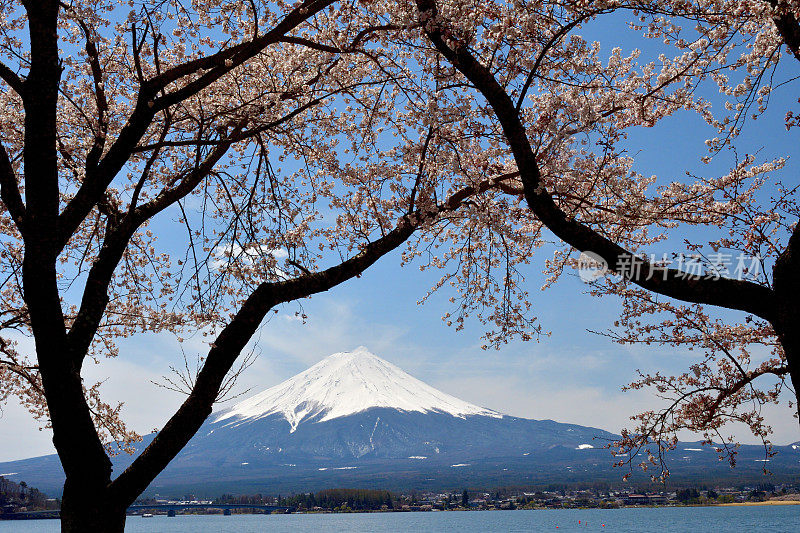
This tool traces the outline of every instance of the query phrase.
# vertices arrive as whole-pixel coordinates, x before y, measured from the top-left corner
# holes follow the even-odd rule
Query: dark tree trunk
[[[793,388],[795,392],[796,409],[800,416],[800,222],[798,222],[785,249],[777,259],[773,269],[773,287],[775,306],[771,322],[778,336],[785,354]]]
[[[93,488],[84,484],[81,479],[68,478],[65,482],[61,508],[61,533],[123,533],[126,519],[126,506],[109,499],[107,488]]]
[[[775,328],[786,358],[792,385],[795,393],[794,407],[800,417],[800,309],[797,308],[800,302],[796,302],[790,309],[782,309],[780,322],[773,323],[773,327]]]
[[[23,155],[26,205],[22,223],[25,251],[22,267],[24,293],[36,346],[36,353],[53,431],[53,441],[67,477],[62,502],[62,530],[69,532],[123,532],[126,506],[121,503],[115,504],[109,496],[111,465],[96,430],[84,394],[80,372],[87,348],[76,350],[69,341],[59,294],[57,266],[62,245],[59,238],[59,185],[57,139],[58,91],[62,69],[57,30],[60,4],[54,0],[41,0],[25,5],[29,21],[30,43],[30,68],[22,89],[25,112],[25,146]]]

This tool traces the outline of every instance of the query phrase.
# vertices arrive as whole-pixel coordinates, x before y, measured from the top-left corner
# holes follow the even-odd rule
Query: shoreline
[[[726,503],[711,505],[715,507],[736,506],[771,506],[794,505],[800,505],[800,501],[794,500],[768,500],[761,502],[738,502]]]
[[[612,508],[604,508],[582,507],[563,509],[546,508],[516,509],[517,510],[543,511],[552,510],[578,510],[601,509],[612,510],[646,508],[672,508],[705,507],[738,507],[761,506],[783,506],[800,505],[800,500],[767,500],[760,502],[738,502],[696,505],[667,505],[627,506]],[[0,516],[0,521],[9,521],[39,519],[59,519],[52,510],[38,516],[34,513],[19,513],[26,516]],[[345,513],[327,511],[317,512],[298,512],[289,514],[348,514],[412,512],[432,512],[430,511],[386,510],[382,511],[376,510],[365,510],[361,511],[352,511]],[[443,512],[501,511],[504,509],[449,509]],[[221,513],[185,513],[186,515],[209,516],[222,515]],[[127,514],[127,518],[142,516],[138,514]],[[255,513],[235,513],[247,515]],[[157,516],[161,516],[160,512]]]

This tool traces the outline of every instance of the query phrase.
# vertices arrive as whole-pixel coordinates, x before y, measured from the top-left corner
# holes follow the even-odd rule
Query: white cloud
[[[47,429],[39,429],[39,426],[25,409],[18,404],[12,401],[3,406],[0,412],[0,448],[0,461],[11,461],[41,455],[50,454],[55,452],[52,442],[52,432]]]
[[[275,249],[265,248],[257,243],[244,248],[237,242],[232,244],[218,245],[213,249],[212,256],[213,258],[210,263],[211,268],[218,270],[226,266],[232,258],[237,260],[246,265],[252,265],[260,258],[267,256],[272,256],[275,260],[288,258],[288,252],[283,249]],[[276,267],[276,273],[285,277],[285,273]]]

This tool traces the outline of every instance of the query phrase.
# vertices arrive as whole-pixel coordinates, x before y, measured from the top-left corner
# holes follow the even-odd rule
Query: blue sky
[[[436,272],[421,274],[415,264],[400,268],[399,252],[386,257],[361,277],[302,303],[308,321],[304,324],[294,316],[297,304],[284,306],[262,328],[253,344],[260,356],[241,378],[237,390],[257,392],[279,383],[334,352],[349,350],[361,345],[435,387],[470,402],[513,415],[581,424],[616,432],[628,423],[630,414],[659,405],[647,391],[622,393],[618,388],[635,378],[635,369],[676,373],[687,368],[697,354],[660,347],[623,347],[586,330],[603,330],[612,325],[619,303],[612,299],[599,300],[586,294],[586,286],[574,275],[567,276],[556,286],[541,293],[538,288],[544,280],[536,267],[547,257],[544,251],[525,275],[542,326],[553,333],[535,342],[513,342],[499,350],[481,351],[481,325],[471,321],[461,333],[447,327],[440,318],[448,308],[444,293],[423,306],[416,304],[434,282]],[[172,337],[148,335],[124,341],[119,358],[86,368],[87,382],[102,378],[107,399],[126,402],[124,413],[134,429],[143,433],[162,426],[183,397],[151,384],[181,360],[180,346]],[[657,128],[632,130],[628,144],[640,173],[659,175],[661,181],[683,177],[686,170],[708,175],[724,173],[731,161],[731,153],[721,153],[710,166],[698,162],[705,153],[702,141],[716,134],[696,116],[684,114],[662,122]],[[739,140],[740,153],[759,151],[760,160],[794,153],[797,133],[783,128],[783,115],[797,101],[793,84],[777,90],[769,113],[747,127]],[[0,420],[0,462],[53,452],[49,432],[38,427],[21,407],[12,403],[4,406]],[[787,404],[766,410],[778,444],[800,440],[800,431]],[[199,336],[184,343],[186,354],[202,353],[204,346]],[[792,159],[781,176],[788,184],[796,182],[797,162]],[[675,252],[683,252],[678,235],[668,242]],[[793,74],[794,64],[784,60],[784,79]],[[742,442],[755,442],[745,432],[735,431]]]

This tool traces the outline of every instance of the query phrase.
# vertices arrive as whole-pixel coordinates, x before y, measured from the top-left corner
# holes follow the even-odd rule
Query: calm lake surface
[[[250,533],[393,532],[468,532],[472,531],[509,532],[550,531],[568,532],[577,531],[630,532],[657,531],[661,533],[684,532],[748,532],[794,533],[800,530],[800,505],[783,506],[656,508],[597,510],[482,511],[304,515],[249,515],[227,516],[218,515],[165,517],[159,516],[151,518],[127,517],[126,533],[210,533],[225,532]],[[33,520],[29,521],[0,521],[0,532],[29,533],[58,532],[58,520]]]

